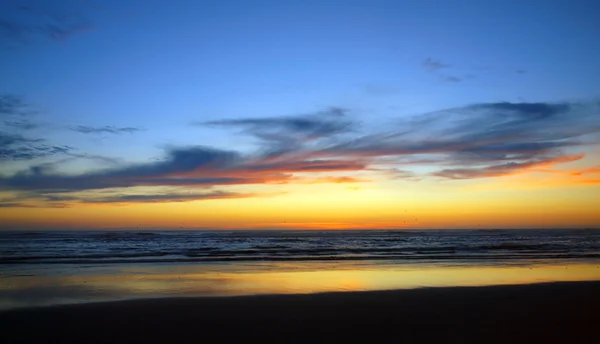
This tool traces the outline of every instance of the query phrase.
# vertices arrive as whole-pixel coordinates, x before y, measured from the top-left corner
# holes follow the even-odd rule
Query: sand
[[[185,342],[206,343],[237,341],[262,343],[266,341],[283,343],[296,342],[366,342],[413,343],[421,342],[534,343],[591,343],[600,341],[600,282],[575,282],[526,285],[480,287],[427,288],[410,290],[291,295],[248,296],[238,297],[155,299],[72,305],[7,311],[0,313],[0,343],[34,342],[79,343]]]

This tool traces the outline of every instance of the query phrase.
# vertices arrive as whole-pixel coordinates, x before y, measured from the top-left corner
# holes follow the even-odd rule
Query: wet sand
[[[382,341],[397,343],[409,342],[554,343],[596,342],[600,336],[600,282],[569,282],[506,286],[433,288],[405,290],[294,295],[275,295],[228,297],[153,299],[72,305],[5,311],[0,313],[0,334],[2,343],[37,342],[76,343],[193,342],[197,343],[238,341],[251,342],[368,342]]]

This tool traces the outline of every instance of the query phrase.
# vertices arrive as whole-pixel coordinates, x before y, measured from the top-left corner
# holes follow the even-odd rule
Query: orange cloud
[[[293,182],[316,183],[342,183],[365,182],[369,181],[350,177],[325,177],[308,180],[302,178],[294,177],[293,173],[351,172],[365,170],[367,165],[362,162],[339,160],[302,160],[298,161],[269,159],[261,160],[240,166],[227,169],[211,168],[207,166],[190,171],[165,174],[136,180],[136,185],[176,185],[180,186],[207,185],[206,181],[215,185],[263,184],[281,184]]]
[[[575,155],[565,155],[549,158],[543,160],[519,163],[511,162],[498,165],[487,166],[482,168],[467,168],[445,169],[434,173],[433,175],[446,178],[455,179],[469,179],[474,178],[497,177],[519,174],[533,171],[540,167],[549,166],[553,166],[556,164],[566,163],[579,160],[585,157],[585,154],[579,154]]]
[[[571,171],[570,174],[574,176],[578,176],[590,174],[600,174],[600,166],[596,166],[592,167],[584,169]]]
[[[549,173],[563,177],[558,180],[557,184],[565,185],[572,184],[600,184],[600,178],[589,178],[590,175],[595,175],[600,174],[600,166],[592,166],[592,167],[577,169],[559,170],[551,169],[536,169],[532,171],[537,172]]]

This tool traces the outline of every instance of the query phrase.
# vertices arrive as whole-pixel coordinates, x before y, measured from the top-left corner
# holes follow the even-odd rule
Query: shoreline
[[[494,342],[572,342],[597,339],[598,334],[595,328],[600,321],[600,281],[586,282],[559,282],[532,284],[467,287],[430,287],[398,290],[318,293],[308,294],[261,295],[140,299],[13,309],[0,312],[0,332],[7,343],[30,342],[161,342],[241,340],[260,340],[287,342],[365,340],[384,338],[395,341]]]

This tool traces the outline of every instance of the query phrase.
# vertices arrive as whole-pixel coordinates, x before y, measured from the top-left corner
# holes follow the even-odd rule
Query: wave
[[[147,231],[119,232],[114,231],[76,232],[22,232],[0,233],[0,264],[73,263],[87,263],[198,261],[276,260],[393,259],[411,260],[418,259],[526,259],[533,257],[586,258],[595,259],[600,253],[600,231],[427,231],[412,231],[392,232],[388,231],[312,232],[274,231],[221,232],[213,231],[195,232]]]
[[[0,265],[5,264],[81,264],[153,263],[194,262],[229,262],[236,261],[240,262],[249,261],[319,261],[338,260],[342,261],[353,260],[361,261],[372,260],[417,261],[470,261],[474,260],[481,261],[500,261],[504,260],[508,261],[525,260],[578,259],[600,259],[600,253],[571,253],[567,254],[506,255],[493,256],[489,255],[473,254],[467,255],[445,254],[401,255],[346,255],[342,256],[336,255],[308,256],[237,256],[217,257],[213,256],[203,257],[180,257],[158,258],[155,256],[146,256],[146,259],[126,259],[118,256],[102,259],[98,259],[67,257],[60,257],[31,260],[7,259],[0,259]]]

